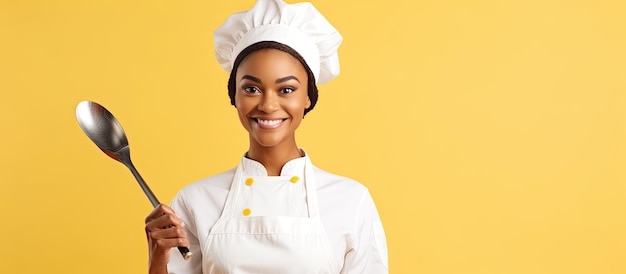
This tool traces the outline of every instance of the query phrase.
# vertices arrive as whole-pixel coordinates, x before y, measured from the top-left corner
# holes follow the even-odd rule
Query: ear
[[[311,102],[309,97],[307,96],[305,107],[305,109],[307,109],[311,106]]]

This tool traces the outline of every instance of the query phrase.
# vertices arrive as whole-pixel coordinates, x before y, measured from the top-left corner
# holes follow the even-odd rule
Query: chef
[[[249,134],[249,148],[236,168],[191,184],[182,189],[168,206],[160,205],[147,216],[145,226],[149,247],[149,273],[203,274],[214,273],[388,273],[386,239],[376,207],[366,187],[351,179],[329,173],[314,166],[307,153],[296,145],[295,132],[304,117],[316,105],[318,96],[317,84],[327,83],[339,74],[337,49],[343,39],[333,26],[309,3],[287,4],[279,0],[259,0],[251,10],[231,15],[214,33],[216,57],[221,66],[229,73],[228,92],[242,124]],[[194,255],[191,260],[184,260],[175,247],[188,247]]]

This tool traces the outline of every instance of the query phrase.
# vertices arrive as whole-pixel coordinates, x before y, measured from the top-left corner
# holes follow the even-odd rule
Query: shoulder
[[[184,187],[179,191],[179,196],[180,194],[187,195],[193,195],[194,193],[203,192],[208,190],[215,191],[224,190],[228,191],[230,187],[234,174],[235,168],[227,171],[193,182]]]
[[[355,212],[361,207],[364,201],[371,199],[369,191],[365,185],[353,179],[328,172],[324,170],[314,167],[314,171],[317,191],[320,202],[320,207],[328,207],[329,210],[337,210],[337,208],[341,208]]]
[[[190,209],[199,206],[202,208],[209,206],[221,205],[228,194],[234,175],[234,169],[232,169],[197,181],[189,184],[180,190],[174,198],[172,203],[181,203]]]
[[[314,167],[314,173],[318,191],[324,191],[329,189],[336,191],[343,191],[363,193],[368,191],[366,187],[361,183],[353,179],[335,174],[329,172],[316,167]]]

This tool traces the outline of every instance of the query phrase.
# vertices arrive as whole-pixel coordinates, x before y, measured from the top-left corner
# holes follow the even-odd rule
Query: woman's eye
[[[290,87],[286,87],[282,89],[281,92],[281,93],[286,94],[287,94],[291,93],[295,91],[295,89]]]
[[[260,90],[256,87],[252,86],[248,86],[243,88],[246,93],[260,93]]]

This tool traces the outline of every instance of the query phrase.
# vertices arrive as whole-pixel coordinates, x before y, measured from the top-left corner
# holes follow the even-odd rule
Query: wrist
[[[151,274],[168,274],[167,267],[167,265],[163,265],[155,266],[151,264],[149,267],[149,269],[148,273]]]

